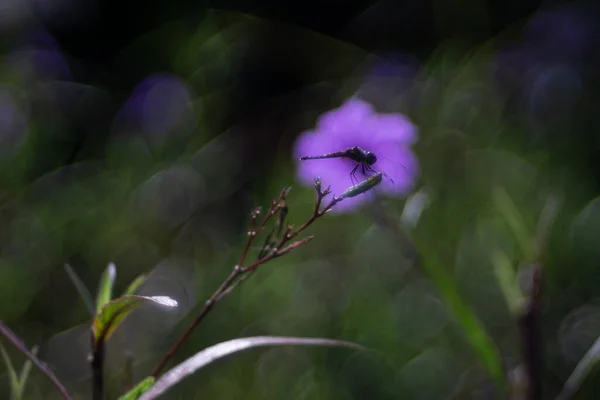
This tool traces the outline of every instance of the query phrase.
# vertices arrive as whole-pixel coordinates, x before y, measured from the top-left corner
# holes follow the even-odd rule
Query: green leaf
[[[579,256],[578,259],[585,262],[590,259],[589,263],[595,265],[595,261],[600,253],[600,248],[597,243],[597,238],[600,237],[600,197],[597,197],[592,200],[580,211],[571,224],[570,231],[571,246],[574,246],[572,251]]]
[[[76,273],[69,264],[65,264],[64,267],[69,277],[73,283],[85,305],[92,317],[95,315],[94,307],[94,303],[91,295],[88,289],[80,279]]]
[[[553,224],[558,214],[563,202],[563,198],[555,194],[550,194],[541,212],[536,231],[533,252],[532,259],[539,259],[547,245],[547,241]]]
[[[313,346],[347,347],[359,350],[366,350],[363,346],[350,342],[331,339],[315,338],[282,337],[270,336],[259,336],[231,340],[211,346],[199,352],[173,368],[164,374],[139,400],[150,400],[156,398],[181,381],[181,380],[207,365],[223,357],[242,351],[257,347],[274,346],[306,345]]]
[[[582,384],[589,375],[593,368],[600,360],[600,336],[585,354],[579,362],[571,375],[565,383],[563,389],[557,398],[560,400],[566,400],[572,398],[578,391]]]
[[[114,281],[116,277],[116,268],[114,264],[110,263],[105,270],[100,280],[97,294],[96,309],[96,314],[99,314],[105,305],[111,300]]]
[[[176,307],[178,302],[168,296],[149,296],[127,295],[108,302],[100,311],[93,321],[92,327],[94,342],[96,344],[104,342],[109,338],[128,315],[135,309],[145,302],[150,302],[161,306],[170,307]]]
[[[0,351],[2,354],[3,359],[5,363],[9,374],[12,396],[15,400],[19,400],[21,396],[20,395],[21,392],[20,387],[20,383],[13,365],[4,347],[0,343]]]
[[[21,393],[20,393],[22,396],[28,377],[32,367],[32,362],[28,358],[25,362],[23,367],[21,371],[20,380],[20,385]],[[34,356],[38,356],[37,355],[39,348],[36,344],[31,350],[31,352]]]
[[[416,248],[416,253],[421,256],[421,265],[428,277],[433,281],[445,300],[446,304],[460,323],[472,348],[473,348],[487,372],[502,394],[507,394],[507,384],[502,362],[499,351],[490,337],[486,332],[483,325],[473,310],[464,302],[459,293],[455,281],[450,273],[439,262],[432,248],[428,244],[428,237],[416,232],[410,235],[388,214],[382,213],[373,218],[378,225],[389,232],[397,243],[407,243],[411,239],[410,244]]]
[[[483,326],[475,314],[463,301],[458,292],[454,281],[451,275],[440,265],[435,257],[430,256],[432,250],[426,249],[419,249],[420,253],[423,257],[423,266],[429,276],[435,283],[437,287],[445,298],[446,303],[458,319],[464,330],[471,345],[477,354],[484,367],[497,386],[499,390],[505,393],[507,387],[501,358],[498,350],[492,340],[487,334]]]
[[[466,178],[471,190],[482,196],[481,199],[487,199],[496,186],[504,188],[512,199],[520,198],[522,200],[524,196],[530,197],[537,181],[539,181],[539,174],[533,165],[517,155],[509,151],[488,149],[471,150],[466,153],[465,166]]]
[[[154,377],[151,376],[146,378],[139,383],[133,388],[123,396],[119,397],[119,400],[137,400],[140,396],[146,392],[151,388],[155,381]]]
[[[140,286],[146,281],[147,277],[145,274],[141,274],[133,280],[127,288],[124,293],[124,295],[133,295]]]
[[[64,386],[58,379],[51,369],[34,354],[37,350],[36,346],[31,352],[22,340],[7,326],[0,320],[0,334],[7,338],[12,344],[36,366],[39,370],[43,372],[46,377],[51,380],[54,385],[61,393],[65,400],[70,400],[71,398]]]
[[[18,377],[15,369],[4,347],[0,343],[0,352],[1,352],[9,374],[12,397],[15,400],[20,400],[23,396],[24,389],[27,381],[27,379],[32,367],[32,363],[28,358],[25,362],[21,371],[20,377]],[[37,355],[38,347],[34,346],[31,351],[32,355]]]
[[[513,231],[518,243],[521,247],[523,253],[526,257],[530,257],[530,236],[524,220],[513,201],[503,188],[499,187],[495,187],[493,191],[493,196],[494,202],[499,211],[505,219],[508,224]]]
[[[524,297],[519,287],[517,275],[510,260],[504,252],[497,250],[492,253],[491,257],[495,275],[499,286],[503,294],[510,311],[514,315],[522,311],[522,308],[525,301]]]

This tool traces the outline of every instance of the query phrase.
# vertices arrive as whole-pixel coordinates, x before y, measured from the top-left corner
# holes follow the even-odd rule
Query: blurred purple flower
[[[400,109],[409,109],[419,103],[415,99],[415,93],[416,85],[419,80],[417,76],[420,68],[419,64],[415,59],[408,55],[400,53],[385,54],[384,57],[376,60],[364,77],[364,81],[358,89],[356,96],[366,100],[381,111]]]
[[[39,80],[67,80],[71,78],[71,70],[67,61],[60,51],[59,47],[53,38],[45,32],[40,30],[33,30],[27,32],[19,41],[17,49],[8,56],[7,65],[22,79],[27,82],[35,82]]]
[[[15,99],[14,92],[11,87],[5,86],[0,86],[0,160],[4,161],[5,158],[12,156],[23,143],[27,133],[28,121],[27,116],[23,111]]]
[[[565,4],[535,14],[527,24],[524,29],[522,42],[512,47],[501,50],[496,57],[496,64],[497,72],[501,81],[500,86],[509,86],[513,82],[524,84],[531,81],[531,77],[547,67],[564,66],[579,67],[593,57],[600,42],[600,30],[591,13],[587,12],[583,6]]]
[[[191,103],[191,95],[185,82],[176,76],[169,74],[155,74],[148,77],[138,84],[120,111],[116,119],[118,124],[136,126],[155,146],[160,146],[171,136],[189,131],[194,121]]]
[[[560,62],[571,61],[584,58],[592,54],[597,48],[593,45],[598,43],[598,31],[596,22],[592,16],[581,7],[569,5],[566,5],[542,12],[535,15],[525,28],[524,34],[526,41],[525,46],[547,62]]]
[[[417,129],[403,114],[377,113],[369,103],[357,98],[351,98],[340,107],[323,114],[318,121],[315,130],[304,132],[297,140],[294,147],[294,155],[297,160],[302,156],[316,155],[343,150],[355,146],[374,153],[378,158],[374,168],[385,173],[390,179],[385,178],[377,188],[386,194],[396,196],[404,195],[411,191],[419,174],[419,163],[410,146],[417,141]],[[350,173],[357,163],[346,159],[336,158],[320,160],[298,161],[298,179],[303,185],[312,185],[316,177],[320,177],[325,187],[330,186],[334,195],[340,195],[352,184]],[[338,212],[348,212],[373,199],[373,190],[362,195],[346,199],[333,209]],[[356,177],[362,179],[359,172]]]
[[[535,14],[523,29],[523,40],[504,49],[497,54],[495,61],[495,70],[498,90],[509,97],[507,103],[508,110],[520,113],[528,125],[528,135],[534,140],[556,140],[563,135],[570,135],[570,128],[574,122],[581,119],[582,106],[590,96],[595,97],[584,83],[584,78],[597,69],[594,61],[600,41],[600,29],[595,19],[593,10],[586,5],[573,3],[556,5]]]

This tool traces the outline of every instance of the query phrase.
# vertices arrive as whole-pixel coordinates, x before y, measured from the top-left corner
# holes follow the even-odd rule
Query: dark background
[[[108,124],[116,110],[115,105],[125,100],[134,86],[148,73],[170,70],[170,54],[150,47],[132,52],[126,50],[136,39],[171,21],[180,21],[192,33],[210,8],[235,11],[308,29],[356,46],[369,53],[383,56],[400,51],[424,62],[442,43],[452,40],[460,41],[463,55],[495,37],[496,45],[520,39],[523,27],[534,13],[569,3],[593,20],[598,16],[598,6],[592,1],[565,2],[551,1],[470,1],[458,4],[452,1],[397,1],[391,0],[350,2],[340,1],[299,2],[259,1],[177,1],[169,2],[103,1],[89,0],[74,8],[77,12],[68,12],[71,1],[64,0],[56,13],[38,12],[39,21],[57,41],[61,49],[76,61],[73,80],[103,88],[110,92],[114,102],[99,110],[86,110],[97,114],[80,118]],[[224,129],[244,117],[257,113],[252,106],[265,100],[311,84],[311,78],[300,74],[290,75],[285,64],[272,62],[260,54],[273,54],[285,39],[266,30],[260,43],[256,43],[255,55],[245,61],[236,78],[235,99],[240,103],[223,122]],[[569,143],[579,155],[586,170],[598,171],[595,120],[591,116],[589,121],[580,121],[585,127],[583,133]],[[263,159],[257,153],[272,154],[272,136],[279,137],[279,131],[266,129],[256,134],[256,147],[250,143],[246,148],[251,160]],[[68,152],[70,161],[86,156],[79,153],[83,141],[92,134],[88,123],[75,124],[75,132]],[[599,62],[591,44],[585,61],[591,71]],[[588,84],[596,85],[597,78],[589,75]],[[564,149],[564,143],[559,143],[557,150]],[[539,32],[550,37],[551,32]],[[596,108],[595,101],[589,107]]]
[[[80,393],[88,393],[84,345],[74,339],[85,341],[86,327],[70,336],[67,329],[87,321],[87,315],[61,265],[69,261],[93,294],[104,266],[114,261],[119,272],[115,291],[120,292],[136,276],[161,264],[160,277],[148,290],[173,291],[186,299],[172,333],[159,330],[161,321],[143,319],[151,361],[141,359],[137,378],[145,375],[187,320],[181,315],[196,308],[218,286],[237,257],[244,238],[250,208],[266,203],[293,178],[290,157],[295,136],[312,127],[319,114],[342,104],[337,84],[358,81],[372,59],[409,64],[407,78],[419,94],[402,100],[400,109],[416,122],[424,134],[416,150],[423,164],[423,184],[437,189],[441,199],[423,223],[444,262],[459,254],[459,239],[476,215],[488,216],[487,184],[505,179],[528,226],[533,228],[551,186],[568,201],[549,242],[546,323],[548,366],[543,372],[547,393],[557,394],[576,362],[600,331],[598,306],[596,236],[599,217],[581,212],[598,194],[600,180],[598,116],[600,112],[599,6],[595,2],[479,1],[267,1],[33,1],[32,15],[24,22],[4,30],[1,44],[4,54],[32,45],[44,48],[50,36],[72,70],[67,80],[91,91],[89,103],[59,90],[50,102],[44,93],[27,86],[29,114],[35,123],[34,140],[17,156],[3,157],[0,167],[1,233],[4,278],[16,287],[32,281],[23,308],[0,317],[28,342],[43,344],[43,355]],[[400,366],[422,348],[396,345],[385,315],[373,310],[385,303],[394,315],[397,304],[390,299],[407,282],[386,267],[402,264],[377,246],[386,247],[361,216],[332,219],[318,233],[327,239],[285,266],[269,269],[253,288],[228,302],[184,350],[180,359],[212,343],[246,334],[281,334],[342,337],[380,346],[381,351],[395,352]],[[128,140],[135,127],[117,125],[121,110],[135,88],[150,74],[176,73],[206,105],[195,121],[200,128],[141,154]],[[471,126],[459,106],[456,119],[440,120],[444,101],[435,97],[451,87],[468,57],[485,49],[493,57],[524,43],[534,56],[501,64],[489,81],[499,95],[500,124],[488,123],[485,107]],[[209,190],[186,219],[166,223],[127,203],[137,187],[179,159],[189,160],[207,181]],[[254,375],[251,356],[218,368],[198,382],[210,399],[234,381],[257,398],[280,398],[306,364],[321,372],[342,369],[343,356],[305,358],[288,353],[290,373],[262,381]],[[562,63],[576,65],[584,92],[568,116],[561,120],[569,97],[557,89],[550,90],[551,104],[542,110],[542,124],[533,124],[523,101],[539,68]],[[248,14],[258,21],[248,33],[250,43],[244,43],[244,32],[230,36],[243,50],[226,55],[234,61],[221,61],[229,42],[207,50],[191,38],[209,21],[215,34],[230,16],[212,17],[214,9]],[[370,369],[374,374],[361,380],[349,373],[335,382],[359,382],[351,389],[353,398],[395,398],[391,389],[378,381],[394,381],[392,369],[370,359],[358,362],[357,376]],[[506,354],[508,366],[519,352],[509,336],[515,326],[495,314],[494,302],[474,295],[468,299]],[[481,170],[480,185],[471,191],[463,178],[470,173],[462,156],[472,149],[501,150],[520,157],[495,160]],[[531,21],[548,9],[566,17],[574,9],[590,28],[580,52],[571,51],[579,37],[563,25],[550,23],[531,28]],[[300,189],[294,215],[310,212],[312,196],[310,189]],[[461,336],[453,331],[438,342],[467,354]],[[521,191],[528,173],[519,164],[521,158],[540,170],[530,187]],[[474,381],[481,398],[489,398],[489,384],[476,369]],[[113,347],[120,349],[136,338],[133,321]],[[436,133],[463,129],[467,138],[436,141]],[[358,276],[366,257],[383,279]],[[358,275],[348,287],[336,283],[346,267]],[[465,246],[469,251],[496,241],[484,236]],[[478,289],[480,275],[466,275],[466,291]],[[380,109],[398,110],[376,95],[372,99]],[[260,362],[277,371],[278,353]],[[288,304],[289,294],[308,288],[307,294]],[[43,394],[52,392],[38,375],[35,380]],[[6,295],[3,312],[21,297]],[[360,305],[342,314],[353,295]],[[84,180],[100,172],[109,176],[90,183]],[[116,142],[113,131],[121,129],[126,139]],[[487,106],[489,98],[476,98],[472,104]],[[208,79],[199,79],[196,71],[206,67]],[[521,255],[510,254],[515,265],[523,262]],[[71,192],[71,181],[81,185],[81,191]],[[584,326],[563,334],[564,326]],[[183,393],[199,393],[191,383]],[[261,390],[278,380],[268,395]],[[241,398],[233,388],[226,398]],[[455,368],[468,371],[470,360]],[[459,379],[450,373],[441,375],[451,381]],[[330,393],[320,385],[315,393]],[[314,265],[327,264],[324,273]],[[54,178],[53,171],[69,171]],[[164,194],[178,189],[167,185]],[[177,209],[177,199],[166,208]]]

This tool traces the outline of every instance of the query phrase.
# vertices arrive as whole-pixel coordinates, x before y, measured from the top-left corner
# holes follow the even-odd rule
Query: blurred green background
[[[594,4],[582,2],[540,7],[532,2],[501,7],[483,2],[395,2],[307,4],[303,6],[224,2],[212,5],[179,3],[148,5],[90,2],[58,8],[14,5],[1,21],[0,96],[0,318],[30,346],[41,345],[39,354],[77,398],[90,399],[89,314],[62,265],[68,262],[93,294],[105,267],[113,261],[117,268],[115,292],[120,294],[139,273],[150,276],[139,293],[171,296],[180,303],[175,312],[144,308],[134,312],[109,342],[106,369],[110,399],[120,395],[126,354],[133,355],[135,380],[145,377],[235,265],[243,247],[251,209],[268,205],[285,185],[291,184],[289,221],[298,226],[311,215],[315,190],[297,185],[291,151],[296,136],[313,127],[318,116],[356,94],[382,111],[405,113],[420,130],[415,150],[422,166],[414,197],[386,199],[357,213],[325,216],[306,232],[317,237],[309,244],[266,265],[216,307],[176,357],[179,361],[212,344],[242,336],[265,335],[316,336],[353,341],[373,349],[365,352],[320,348],[280,348],[255,350],[227,358],[195,374],[164,396],[175,399],[487,399],[507,397],[497,389],[472,341],[481,331],[488,335],[508,377],[523,361],[518,320],[533,264],[541,266],[543,279],[540,316],[543,398],[554,398],[581,358],[600,335],[599,270],[600,204],[598,200],[598,49],[600,29]],[[60,398],[45,378],[34,368],[24,398]],[[383,211],[405,235],[390,234],[373,215]],[[584,383],[579,398],[594,398],[600,391],[592,376]],[[456,293],[480,325],[470,325],[449,294]],[[0,369],[0,397],[9,392],[9,378],[4,365]],[[24,357],[2,338],[2,344],[16,366]]]

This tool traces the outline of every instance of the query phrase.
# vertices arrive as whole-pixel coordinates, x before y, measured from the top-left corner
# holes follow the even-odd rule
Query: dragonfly
[[[357,146],[354,146],[341,151],[334,152],[313,156],[304,156],[299,159],[302,160],[313,160],[320,159],[341,158],[345,158],[356,162],[357,163],[352,170],[350,174],[353,184],[359,180],[356,177],[356,173],[360,170],[364,176],[368,177],[378,172],[372,167],[377,161],[377,156],[372,152],[363,149]],[[381,172],[381,174],[387,177],[393,183],[392,179],[388,177],[385,173]]]

